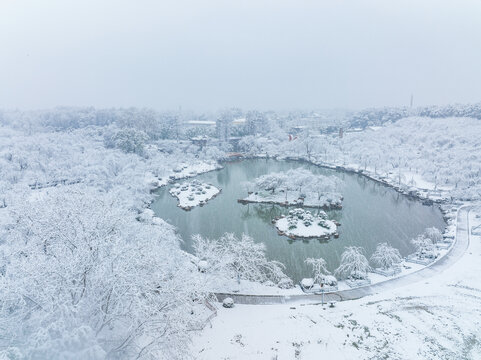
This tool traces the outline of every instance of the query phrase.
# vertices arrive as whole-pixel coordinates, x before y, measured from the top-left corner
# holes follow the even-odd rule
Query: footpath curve
[[[458,261],[464,254],[468,248],[470,239],[469,228],[469,212],[472,206],[466,205],[459,208],[457,215],[456,239],[449,252],[432,264],[415,272],[396,278],[371,285],[357,288],[328,293],[324,293],[324,301],[341,301],[358,299],[363,297],[417,282],[428,278],[445,270]],[[231,293],[216,293],[217,301],[222,302],[225,298],[230,297],[238,304],[264,305],[273,304],[281,304],[300,301],[315,302],[321,302],[323,296],[319,294],[279,295],[250,295]]]

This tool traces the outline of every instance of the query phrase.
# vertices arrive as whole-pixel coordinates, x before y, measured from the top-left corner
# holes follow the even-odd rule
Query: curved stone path
[[[324,301],[341,301],[357,299],[369,295],[396,288],[400,286],[411,284],[429,277],[445,270],[459,260],[464,254],[468,247],[470,239],[469,228],[469,212],[471,208],[469,205],[459,208],[457,216],[456,241],[447,254],[432,264],[415,272],[368,286],[329,293],[324,294]],[[221,301],[227,297],[231,297],[235,303],[240,304],[265,305],[270,304],[281,304],[299,301],[316,302],[321,302],[323,296],[319,294],[279,295],[249,295],[226,293],[216,293],[217,301]]]

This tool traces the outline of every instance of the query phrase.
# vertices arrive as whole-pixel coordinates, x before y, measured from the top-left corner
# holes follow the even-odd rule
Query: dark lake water
[[[177,207],[177,200],[168,193],[170,186],[163,187],[156,192],[158,196],[151,206],[156,215],[176,226],[180,235],[184,241],[182,246],[185,251],[192,252],[191,235],[198,234],[211,238],[216,238],[227,232],[238,234],[246,233],[257,241],[265,244],[268,258],[282,262],[286,267],[285,272],[295,281],[311,275],[309,268],[303,263],[307,257],[321,257],[325,259],[330,270],[334,270],[339,264],[340,256],[345,246],[362,246],[365,250],[365,255],[369,258],[379,242],[386,242],[399,249],[403,256],[415,252],[409,240],[423,232],[425,228],[434,226],[443,231],[445,225],[440,210],[434,206],[423,206],[420,201],[409,198],[388,187],[384,186],[357,174],[350,174],[292,161],[278,161],[270,159],[257,159],[229,163],[221,170],[200,175],[195,178],[222,188],[222,192],[203,207],[197,207],[188,212]],[[274,205],[264,205],[256,204],[244,205],[237,203],[237,199],[248,196],[241,182],[250,181],[261,175],[273,172],[286,171],[293,168],[306,168],[316,174],[331,175],[338,177],[341,181],[340,192],[344,195],[343,209],[328,211],[329,218],[339,221],[342,225],[338,228],[340,236],[327,242],[314,239],[308,241],[292,240],[279,235],[271,221],[274,217],[287,213],[288,209]]]

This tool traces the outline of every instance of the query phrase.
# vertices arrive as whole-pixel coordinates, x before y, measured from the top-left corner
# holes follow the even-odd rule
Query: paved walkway
[[[440,259],[431,265],[409,274],[396,278],[368,286],[324,294],[324,301],[340,301],[357,299],[369,295],[392,289],[422,280],[445,270],[459,260],[464,254],[468,247],[470,239],[469,228],[469,216],[470,206],[464,206],[459,209],[457,216],[457,221],[456,240],[450,251]],[[249,304],[256,305],[279,304],[299,301],[316,302],[321,302],[323,295],[305,294],[293,295],[289,296],[279,295],[248,295],[238,294],[216,293],[217,298],[220,302],[227,297],[231,297],[236,304]]]

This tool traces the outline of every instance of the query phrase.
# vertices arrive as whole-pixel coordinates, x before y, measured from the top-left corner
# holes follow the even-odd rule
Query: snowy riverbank
[[[284,300],[274,301],[272,303],[287,302],[292,295],[301,296],[298,300],[302,300],[302,296],[306,295],[310,295],[303,292],[298,283],[293,288],[287,289],[283,289],[276,286],[271,286],[259,283],[241,280],[240,285],[233,279],[221,281],[211,288],[213,292],[225,294],[229,293],[233,296],[240,296],[244,295],[253,296],[278,296],[285,297]],[[367,273],[370,283],[364,286],[352,287],[344,280],[339,280],[337,290],[328,292],[342,295],[342,291],[348,291],[354,289],[360,289],[382,283],[388,284],[390,280],[394,280],[408,276],[433,265],[440,261],[451,251],[451,247],[447,249],[439,249],[439,255],[437,259],[428,265],[423,265],[410,262],[404,260],[400,265],[400,272],[390,276],[382,275],[371,271]]]

